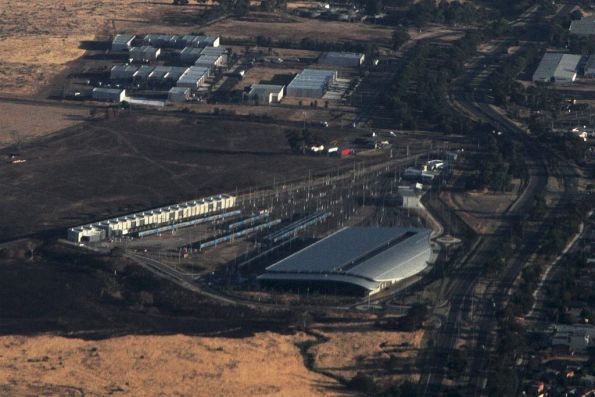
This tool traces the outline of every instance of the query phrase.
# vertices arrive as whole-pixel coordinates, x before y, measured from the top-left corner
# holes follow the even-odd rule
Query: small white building
[[[118,102],[123,102],[126,98],[126,92],[124,89],[102,88],[93,88],[92,93],[92,99],[97,101]]]
[[[114,38],[111,45],[111,51],[115,52],[119,52],[128,51],[132,46],[133,41],[135,40],[136,36],[132,34],[117,34]]]
[[[398,190],[399,194],[402,198],[402,204],[404,208],[409,208],[414,209],[420,207],[420,197],[414,188],[407,186],[399,186]]]
[[[330,65],[342,67],[356,67],[362,65],[365,59],[365,55],[363,53],[341,52],[324,52],[319,58],[318,63],[325,65]]]
[[[205,67],[192,66],[187,69],[177,81],[176,86],[181,87],[187,87],[192,89],[196,89],[204,83],[210,72],[210,69]]]
[[[533,76],[533,82],[543,82],[559,84],[574,82],[577,76],[578,70],[578,66],[582,58],[581,55],[557,53],[545,53]]]
[[[223,66],[224,62],[223,61],[223,57],[220,55],[209,55],[201,54],[195,63],[195,66],[199,66],[213,68]]]
[[[191,95],[191,91],[190,88],[184,87],[173,87],[169,90],[168,95],[168,101],[178,103],[182,103],[186,102],[190,99]]]
[[[157,60],[157,59],[161,53],[161,49],[150,46],[141,46],[139,47],[132,47],[129,51],[129,61],[131,62],[148,63]]]
[[[249,100],[255,102],[259,104],[265,104],[278,103],[282,100],[284,93],[284,85],[257,84],[253,84],[248,95]]]

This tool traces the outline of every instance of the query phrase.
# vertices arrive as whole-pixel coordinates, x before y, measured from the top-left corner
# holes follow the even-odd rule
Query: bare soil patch
[[[358,372],[368,372],[381,376],[387,380],[418,380],[418,374],[412,372],[413,362],[421,345],[424,331],[409,332],[392,332],[371,330],[363,331],[349,331],[327,332],[323,334],[328,337],[329,341],[316,346],[311,349],[315,356],[315,363],[317,368],[330,372],[346,379],[350,379]]]
[[[28,140],[55,132],[65,128],[70,127],[83,122],[88,114],[88,110],[84,108],[65,107],[55,106],[42,106],[23,104],[17,104],[0,102],[0,114],[2,115],[0,119],[0,147],[17,144],[16,140],[28,141]]]
[[[290,154],[285,134],[286,129],[300,127],[278,123],[259,123],[245,121],[218,121],[216,117],[200,118],[192,116],[138,115],[125,113],[121,117],[82,125],[23,146],[21,154],[26,163],[20,164],[0,163],[0,184],[4,187],[0,203],[4,211],[0,226],[0,240],[41,231],[64,237],[66,227],[189,199],[251,187],[303,177],[310,170],[314,172],[350,163],[354,159],[302,156]],[[344,130],[326,128],[318,131],[330,139],[347,138]],[[6,159],[10,149],[0,150],[0,156]]]
[[[315,40],[334,41],[374,42],[387,45],[391,39],[392,30],[378,25],[371,25],[360,23],[348,23],[332,21],[326,21],[289,16],[279,21],[276,14],[260,13],[251,13],[249,17],[243,19],[229,18],[209,26],[209,30],[220,33],[224,37],[246,40],[250,40],[259,35],[271,37],[277,40],[283,39],[297,41],[307,37]]]

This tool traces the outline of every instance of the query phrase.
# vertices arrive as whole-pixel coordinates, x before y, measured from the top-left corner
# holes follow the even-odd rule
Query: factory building
[[[144,83],[148,81],[150,75],[153,71],[155,68],[151,66],[145,65],[143,65],[138,68],[137,72],[133,75],[133,80],[138,83]]]
[[[191,35],[181,35],[159,34],[152,33],[146,35],[143,40],[144,44],[164,48],[174,48],[193,47],[197,48],[212,47],[218,47],[220,44],[220,38],[217,36]]]
[[[236,205],[236,197],[231,195],[224,194],[214,196],[136,213],[93,223],[70,228],[67,231],[67,238],[71,241],[78,242],[95,242],[110,238],[136,235],[140,232],[155,229],[163,226],[179,224],[211,214],[229,209]]]
[[[251,102],[255,102],[259,104],[264,104],[279,103],[283,97],[284,87],[283,85],[256,84],[254,83],[251,87],[248,97]]]
[[[198,59],[201,56],[202,50],[201,48],[189,47],[184,47],[180,53],[180,60],[182,63],[189,64],[194,64]]]
[[[361,227],[346,227],[331,235],[266,268],[265,273],[257,277],[262,285],[295,289],[319,289],[331,292],[370,295],[378,292],[401,280],[408,278],[421,272],[427,267],[432,257],[432,250],[430,244],[430,230],[415,228]]]
[[[192,89],[196,89],[204,83],[210,72],[209,68],[194,66],[190,66],[184,73],[177,81],[176,86],[181,87],[187,87]]]
[[[195,63],[195,66],[199,66],[206,67],[213,69],[217,67],[223,66],[223,57],[220,55],[209,55],[201,54]]]
[[[179,103],[183,103],[189,100],[191,96],[191,92],[190,88],[184,87],[172,87],[168,92],[168,101],[173,102]]]
[[[330,65],[340,67],[357,67],[363,64],[365,57],[364,53],[338,52],[324,52],[319,58],[318,63],[325,65]]]
[[[114,65],[110,71],[110,80],[125,82],[123,81],[131,81],[137,72],[139,67],[132,65]]]
[[[325,94],[328,89],[329,85],[336,81],[337,75],[337,71],[312,69],[305,69],[293,79],[287,87],[286,96],[299,97],[320,98]]]
[[[200,57],[205,56],[212,56],[216,57],[217,66],[222,66],[227,63],[227,58],[226,49],[219,47],[208,47],[204,48],[194,47],[184,47],[180,53],[180,62],[187,64],[194,64],[198,61]]]
[[[586,36],[595,35],[595,17],[591,16],[585,17],[579,20],[574,20],[571,22],[569,30],[571,34],[579,35],[582,36]]]
[[[93,88],[92,93],[92,99],[97,101],[118,102],[123,102],[126,98],[126,91],[123,89],[101,88]]]
[[[582,58],[581,55],[554,53],[545,53],[534,74],[532,80],[535,82],[552,82],[557,84],[570,83],[576,80],[578,70],[578,66]]]
[[[143,46],[139,47],[132,47],[129,52],[129,62],[147,63],[155,61],[161,53],[161,49],[150,46]]]
[[[127,51],[131,48],[136,36],[131,34],[117,34],[114,38],[111,45],[111,50],[114,52],[118,52]]]
[[[143,40],[144,45],[149,46],[160,48],[175,48],[178,46],[178,42],[179,36],[175,35],[167,34],[160,34],[150,33],[145,36]]]

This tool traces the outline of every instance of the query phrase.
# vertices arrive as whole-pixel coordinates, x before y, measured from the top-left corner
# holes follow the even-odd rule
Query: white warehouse
[[[535,82],[552,82],[558,84],[569,83],[574,82],[577,76],[579,64],[583,56],[579,55],[558,53],[545,53],[533,76],[532,80]]]
[[[66,231],[68,240],[76,242],[94,242],[109,238],[126,236],[168,225],[173,225],[232,208],[236,205],[236,196],[222,194],[205,198],[145,211],[70,228]]]
[[[287,87],[285,96],[298,97],[321,98],[325,94],[328,89],[329,85],[336,81],[338,71],[313,69],[305,69],[293,79]]]

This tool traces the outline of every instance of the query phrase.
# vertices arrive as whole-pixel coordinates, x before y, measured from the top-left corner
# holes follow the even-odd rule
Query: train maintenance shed
[[[432,256],[432,249],[430,243],[430,230],[418,228],[382,227],[346,227],[323,239],[266,268],[265,272],[258,277],[261,284],[267,286],[306,290],[308,288],[348,294],[369,295],[376,293],[402,280],[422,272],[428,265]]]

